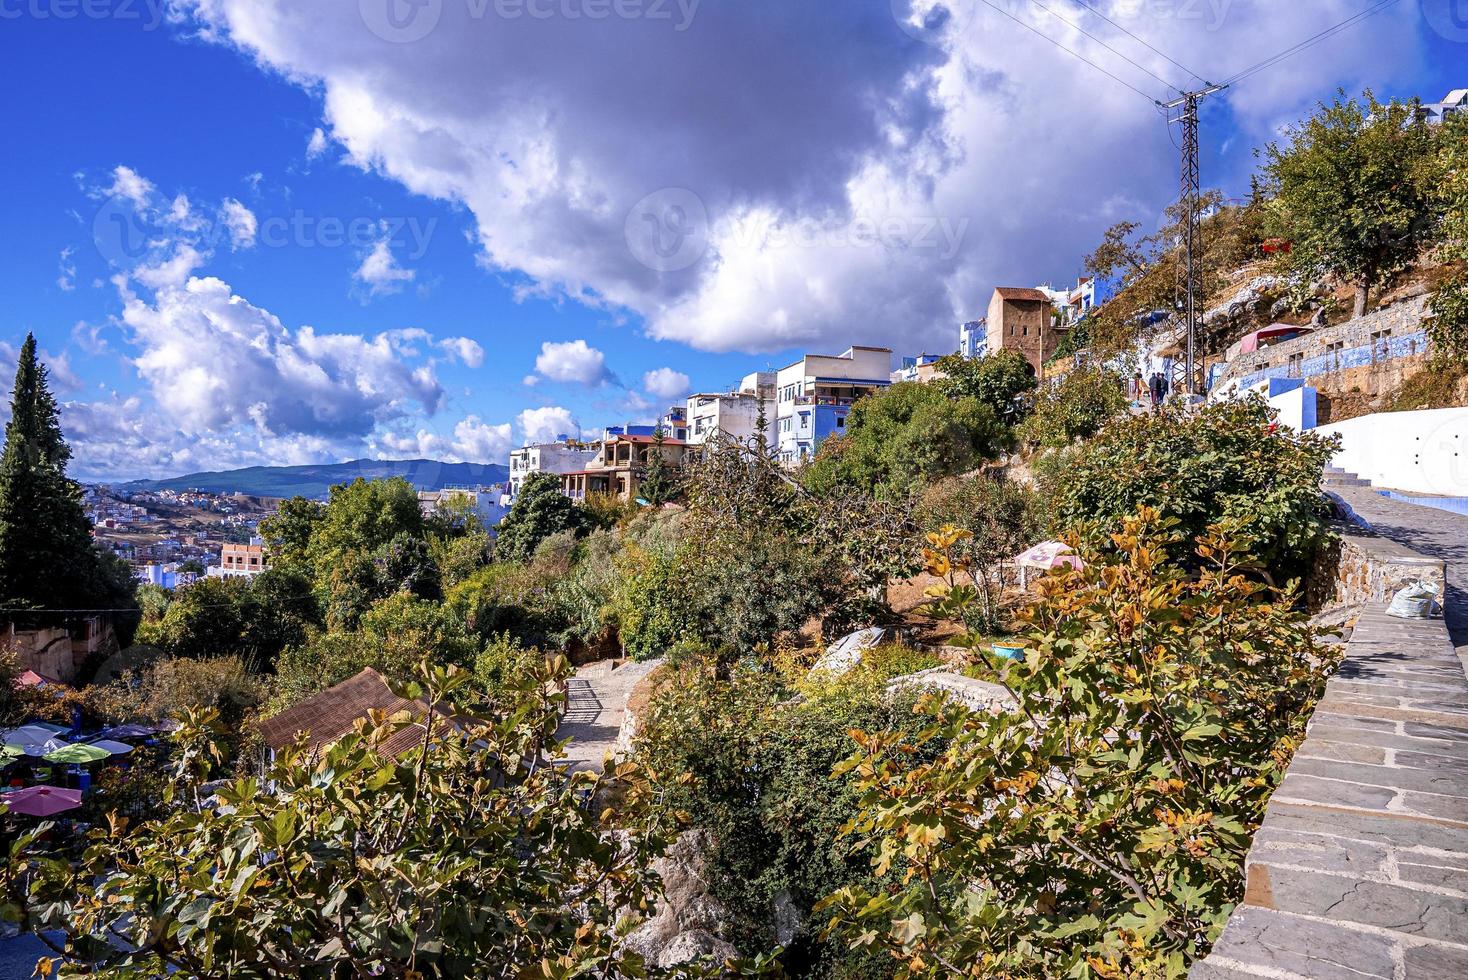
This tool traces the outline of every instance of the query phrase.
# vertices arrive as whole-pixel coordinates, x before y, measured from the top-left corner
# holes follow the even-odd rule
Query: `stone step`
[[[1368,487],[1372,486],[1371,481],[1355,477],[1348,478],[1342,477],[1326,477],[1322,482],[1322,486],[1333,487]]]

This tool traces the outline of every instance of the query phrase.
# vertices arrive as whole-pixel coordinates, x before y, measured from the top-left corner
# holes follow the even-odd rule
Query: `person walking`
[[[1152,408],[1155,412],[1160,408],[1162,401],[1162,375],[1158,372],[1154,371],[1148,381],[1148,386]]]

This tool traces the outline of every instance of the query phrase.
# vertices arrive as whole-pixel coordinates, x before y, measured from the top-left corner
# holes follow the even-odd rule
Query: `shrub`
[[[1187,415],[1164,413],[1119,420],[1079,447],[1056,454],[1042,478],[1056,531],[1079,531],[1094,544],[1103,544],[1125,517],[1147,506],[1178,522],[1179,544],[1168,546],[1173,556],[1191,562],[1193,541],[1216,522],[1239,520],[1266,575],[1280,582],[1302,575],[1328,532],[1328,509],[1319,491],[1320,476],[1335,444],[1319,434],[1296,434],[1277,425],[1273,412],[1259,399],[1216,404]]]
[[[1109,421],[1126,411],[1128,403],[1120,377],[1108,368],[1089,366],[1074,369],[1058,381],[1042,385],[1035,398],[1033,411],[1019,428],[1019,436],[1026,441],[1047,447],[1062,448],[1094,435]]]
[[[708,856],[711,889],[736,915],[730,925],[734,943],[746,949],[773,946],[777,903],[791,905],[808,923],[784,955],[785,966],[796,976],[839,975],[865,958],[838,942],[824,943],[807,913],[817,899],[844,884],[873,881],[869,852],[842,841],[841,826],[857,812],[853,779],[830,779],[831,768],[853,750],[848,728],[869,727],[916,731],[911,701],[882,699],[879,684],[855,683],[809,688],[798,702],[774,674],[743,663],[723,681],[707,670],[686,668],[676,673],[653,701],[637,743],[637,758],[656,775],[664,808],[711,832],[714,847]]]
[[[1105,565],[1094,553],[1087,569],[1042,579],[1037,604],[1025,612],[1027,657],[992,677],[1007,686],[1018,708],[994,714],[967,712],[934,698],[923,706],[930,722],[917,737],[873,727],[854,735],[860,749],[835,772],[855,775],[863,794],[850,829],[854,846],[874,849],[875,883],[846,885],[824,901],[834,937],[887,950],[902,976],[1179,976],[1206,951],[1241,894],[1248,839],[1299,741],[1330,664],[1288,595],[1272,595],[1239,573],[1247,559],[1219,526],[1198,547],[1199,574],[1164,560],[1175,522],[1146,510],[1118,530],[1119,562]],[[955,590],[945,601],[954,616],[969,599]],[[935,565],[954,557],[937,549],[929,556]]]

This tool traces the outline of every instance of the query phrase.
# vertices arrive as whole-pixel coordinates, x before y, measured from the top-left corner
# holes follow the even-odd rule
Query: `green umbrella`
[[[24,749],[21,746],[9,743],[4,743],[0,745],[0,765],[8,763],[25,755]]]
[[[105,750],[92,745],[78,743],[68,745],[44,755],[44,759],[51,762],[73,764],[83,764],[97,761],[109,757],[110,753]]]

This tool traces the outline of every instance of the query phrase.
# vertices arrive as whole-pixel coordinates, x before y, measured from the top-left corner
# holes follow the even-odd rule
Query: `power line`
[[[1038,29],[1015,16],[989,0],[979,1],[1053,45],[1134,92],[1151,103],[1157,103],[1156,99],[1070,48],[1051,38]]]
[[[1100,38],[1058,13],[1052,8],[1037,0],[1031,0],[1035,5],[1092,40],[1124,61],[1158,81],[1168,88],[1180,92],[1184,90],[1144,66],[1133,60]]]
[[[1229,85],[1235,84],[1261,71],[1278,64],[1287,59],[1370,17],[1395,4],[1399,0],[1380,0],[1372,6],[1324,30],[1269,58],[1226,79],[1222,84]]]
[[[1086,0],[1076,0],[1102,20],[1119,30],[1193,78],[1202,81],[1202,76],[1178,62],[1142,38],[1115,21],[1106,16],[1106,14]]]

